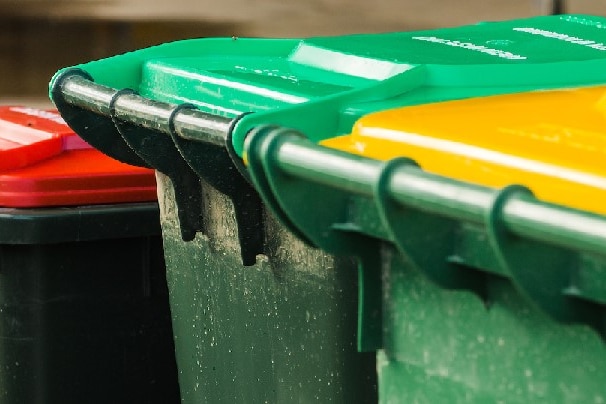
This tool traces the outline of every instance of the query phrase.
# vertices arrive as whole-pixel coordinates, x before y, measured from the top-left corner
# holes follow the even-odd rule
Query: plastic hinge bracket
[[[243,160],[237,153],[234,147],[234,142],[233,137],[235,128],[238,122],[246,116],[254,113],[252,112],[245,112],[240,115],[232,121],[229,127],[225,141],[225,146],[228,154],[231,159],[234,166],[239,172],[246,181],[254,188],[254,185],[249,172],[245,165]]]
[[[84,69],[72,68],[62,72],[55,78],[51,92],[51,97],[55,105],[70,128],[92,146],[111,157],[124,163],[136,166],[152,168],[130,148],[120,135],[115,126],[111,116],[107,116],[73,105],[66,101],[63,91],[63,83],[71,77],[78,76],[93,82],[93,78]],[[114,95],[107,106],[109,110],[113,109],[113,104],[119,95],[133,90],[124,90]]]
[[[298,238],[306,244],[315,247],[308,237],[301,232],[291,221],[288,216],[283,210],[277,198],[274,194],[266,168],[267,160],[266,156],[270,154],[270,150],[275,146],[275,142],[280,140],[280,133],[276,126],[265,125],[253,129],[246,139],[248,154],[248,165],[251,180],[265,203],[279,221],[283,225]]]
[[[199,177],[185,161],[177,149],[170,136],[150,128],[141,127],[115,118],[112,110],[112,118],[117,129],[128,145],[145,161],[151,166],[166,175],[170,178],[174,188],[181,235],[183,241],[190,241],[195,238],[196,232],[203,231],[202,204],[202,191]],[[170,116],[175,114],[180,108],[188,108],[187,104],[175,107]]]
[[[173,183],[182,239],[186,241],[194,239],[196,232],[203,230],[201,177],[205,179],[210,185],[229,197],[234,204],[243,264],[252,266],[256,261],[256,255],[262,253],[264,238],[263,211],[260,198],[252,186],[242,162],[237,160],[233,148],[223,140],[223,144],[183,139],[177,133],[175,127],[179,112],[186,109],[197,110],[196,106],[189,104],[174,105],[146,99],[131,89],[116,90],[112,88],[94,84],[93,79],[87,72],[79,69],[70,69],[61,73],[54,79],[52,96],[60,107],[60,112],[67,117],[74,117],[74,129],[99,150],[123,162],[156,169],[169,177]],[[226,134],[228,139],[237,119],[232,121]],[[67,84],[67,79],[76,77],[80,80]],[[64,92],[71,98],[66,100]]]
[[[196,174],[214,188],[229,198],[233,204],[236,220],[242,261],[245,266],[255,265],[256,261],[256,256],[263,253],[264,243],[264,219],[263,208],[260,196],[237,168],[228,151],[227,145],[221,146],[209,143],[190,140],[181,137],[175,132],[174,123],[174,117],[179,110],[186,108],[197,109],[192,105],[183,104],[172,112],[169,121],[169,130],[174,144],[182,157]]]
[[[409,263],[436,284],[444,288],[453,289],[467,289],[481,294],[483,283],[482,278],[471,276],[469,272],[462,269],[451,263],[448,259],[454,252],[457,224],[455,220],[401,206],[391,198],[389,182],[397,169],[407,166],[418,166],[415,161],[405,158],[396,158],[385,163],[374,186],[374,195],[376,204],[382,223],[399,251]]]
[[[360,287],[359,304],[359,324],[358,347],[360,351],[374,351],[382,345],[381,263],[380,259],[381,241],[352,230],[342,230],[350,227],[335,223],[336,218],[345,217],[349,204],[349,195],[345,192],[314,183],[305,183],[282,172],[278,166],[276,154],[282,145],[290,139],[304,137],[299,133],[290,129],[264,126],[253,130],[246,139],[246,146],[250,174],[253,182],[267,205],[284,226],[305,243],[314,247],[318,247],[331,254],[354,256],[358,261]]]
[[[507,274],[520,293],[533,304],[557,321],[570,323],[574,322],[585,323],[593,327],[598,331],[602,329],[600,314],[593,309],[593,304],[566,295],[566,291],[572,283],[573,275],[578,265],[578,254],[570,250],[552,245],[514,236],[506,229],[502,219],[503,213],[508,201],[521,195],[526,196],[532,196],[531,190],[519,185],[511,185],[500,190],[496,193],[492,204],[486,213],[485,224],[490,243],[495,252],[503,271]]]

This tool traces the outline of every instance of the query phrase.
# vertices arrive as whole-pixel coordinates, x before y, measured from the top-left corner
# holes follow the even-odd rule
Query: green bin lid
[[[578,15],[538,17],[426,31],[277,40],[230,38],[185,40],[145,49],[139,51],[77,66],[90,74],[97,83],[117,89],[130,88],[153,100],[178,104],[191,103],[203,111],[222,116],[233,117],[249,112],[257,112],[242,119],[235,128],[233,136],[234,148],[241,155],[244,137],[255,125],[271,123],[301,130],[317,141],[349,132],[356,119],[370,112],[397,106],[531,90],[606,83],[606,18]]]

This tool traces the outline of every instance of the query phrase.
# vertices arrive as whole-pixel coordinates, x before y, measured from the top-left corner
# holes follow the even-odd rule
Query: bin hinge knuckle
[[[149,168],[151,167],[128,146],[115,128],[110,112],[116,99],[122,94],[132,90],[123,90],[119,91],[94,83],[92,76],[80,69],[73,68],[64,71],[55,78],[51,90],[51,97],[62,117],[73,131],[94,147],[111,157],[127,164]],[[97,94],[110,95],[109,101],[104,101],[89,94]]]
[[[494,250],[504,273],[508,275],[520,293],[557,321],[568,322],[578,321],[580,313],[576,310],[573,299],[564,294],[565,290],[570,286],[576,258],[575,254],[566,249],[516,236],[507,230],[504,220],[505,210],[508,201],[523,196],[532,196],[531,190],[519,185],[513,185],[504,188],[495,193],[491,206],[487,209],[485,219],[486,230],[491,246]]]
[[[280,204],[278,197],[274,192],[272,185],[275,180],[272,176],[276,170],[271,170],[269,166],[276,163],[268,158],[284,139],[284,130],[272,125],[262,125],[253,129],[246,138],[246,146],[249,169],[251,179],[256,189],[267,206],[272,211],[274,215],[288,230],[305,243],[314,247],[314,244],[299,229],[291,220]],[[291,135],[302,136],[291,130]]]
[[[180,111],[179,106],[171,116],[169,125],[170,133],[173,142],[182,157],[197,176],[215,189],[229,198],[234,208],[243,265],[249,266],[256,264],[256,255],[264,253],[264,214],[261,198],[252,186],[236,167],[228,151],[227,145],[219,145],[208,142],[188,139],[180,136],[175,129],[175,119]],[[200,132],[204,132],[204,128],[199,128]],[[195,109],[194,105],[186,108]]]
[[[243,159],[238,155],[235,149],[234,144],[234,132],[237,125],[241,119],[249,115],[253,114],[253,112],[245,112],[240,115],[231,122],[226,136],[225,142],[225,146],[228,154],[231,159],[234,166],[239,172],[242,176],[250,185],[254,187],[250,174],[244,163]]]
[[[298,132],[289,128],[261,127],[252,131],[247,139],[246,146],[251,174],[256,187],[280,221],[296,236],[310,246],[322,249],[331,254],[357,255],[358,247],[370,238],[355,230],[347,223],[342,223],[345,219],[350,206],[351,195],[346,191],[324,184],[316,178],[304,178],[301,172],[287,172],[286,166],[294,167],[298,165],[298,154],[291,149],[315,151],[320,148],[324,150],[330,150],[314,144]],[[291,152],[282,153],[289,147]],[[310,199],[310,195],[317,196]]]
[[[390,183],[399,170],[418,166],[415,161],[405,158],[396,158],[385,163],[374,186],[375,201],[384,227],[404,258],[429,279],[441,287],[452,289],[467,289],[481,294],[483,280],[479,277],[475,277],[467,271],[451,263],[449,259],[454,253],[457,224],[455,220],[403,206],[394,200]]]
[[[149,168],[153,168],[133,150],[120,133],[119,126],[116,117],[116,104],[119,99],[125,95],[137,95],[136,91],[127,88],[116,91],[109,104],[109,116],[116,129],[116,134],[119,136],[110,136],[100,131],[95,132],[97,138],[95,147],[104,152],[107,151],[111,153],[110,156],[115,156],[121,161],[129,163],[141,161],[143,165]],[[130,157],[134,155],[136,160]]]
[[[145,161],[152,167],[169,177],[174,187],[175,195],[182,239],[187,242],[194,239],[196,232],[203,232],[202,205],[202,195],[200,181],[197,175],[184,160],[170,137],[157,130],[137,125],[121,120],[112,114],[114,123],[120,134],[131,148]],[[181,108],[177,107],[171,112],[171,116]],[[187,109],[190,106],[182,106]],[[170,125],[167,121],[166,126]]]

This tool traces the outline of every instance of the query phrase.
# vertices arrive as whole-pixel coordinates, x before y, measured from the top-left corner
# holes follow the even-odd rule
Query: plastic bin
[[[179,403],[179,394],[161,239],[154,173],[150,170],[126,165],[110,158],[93,149],[70,130],[57,112],[16,106],[0,108],[0,401],[4,403],[95,403],[126,402]]]
[[[381,272],[382,285],[362,284],[363,301],[375,304],[381,300],[382,323],[367,314],[372,308],[362,306],[361,319],[367,346],[374,343],[378,351],[379,400],[385,403],[432,402],[602,402],[606,396],[602,375],[606,374],[605,314],[606,220],[603,204],[606,174],[600,163],[603,155],[606,86],[525,93],[430,104],[375,113],[358,120],[351,135],[324,141],[324,145],[345,151],[322,148],[288,129],[258,129],[248,138],[246,148],[252,179],[270,207],[298,232],[328,252],[337,251],[369,255],[378,243],[359,241],[362,236],[382,241],[377,262],[362,261],[364,272]]]
[[[331,204],[350,199],[325,188],[292,187],[288,177],[270,180],[257,173],[251,186],[248,169],[242,162],[245,140],[276,135],[274,148],[292,132],[262,125],[290,126],[311,136],[314,142],[349,133],[356,119],[371,112],[399,106],[529,90],[606,83],[603,35],[604,18],[585,16],[557,16],[493,23],[431,31],[322,38],[276,40],[233,38],[187,40],[154,47],[61,70],[50,83],[51,97],[70,127],[101,151],[124,162],[158,170],[162,224],[181,393],[184,402],[223,401],[275,402],[293,400],[374,401],[374,361],[365,354],[356,354],[356,304],[360,305],[358,349],[373,352],[381,339],[381,303],[379,262],[384,238],[390,239],[376,214],[368,213],[369,234],[362,233],[344,212],[373,212],[374,203],[352,205],[319,233],[308,232],[307,226],[322,226],[334,218]],[[303,227],[282,209],[284,196],[271,196],[277,183],[293,193],[286,198],[307,215]],[[274,168],[275,150],[256,151],[250,166],[255,173]],[[356,181],[369,179],[348,164],[339,181],[356,193]],[[362,294],[357,297],[356,263],[345,257],[355,255],[361,262],[359,276]],[[331,158],[317,168],[332,173]],[[346,240],[329,241],[336,235],[347,234]],[[323,247],[330,255],[309,247]],[[263,205],[255,189],[264,194]],[[303,157],[292,165],[308,161]]]

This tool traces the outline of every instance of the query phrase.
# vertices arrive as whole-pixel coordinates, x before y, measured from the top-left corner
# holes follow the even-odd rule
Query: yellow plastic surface
[[[384,160],[400,156],[412,158],[426,171],[461,180],[493,187],[500,187],[512,184],[522,184],[531,189],[537,198],[547,201],[606,215],[606,86],[565,90],[541,91],[447,102],[408,107],[370,114],[358,120],[351,135],[334,138],[321,142],[326,146],[369,157]]]

